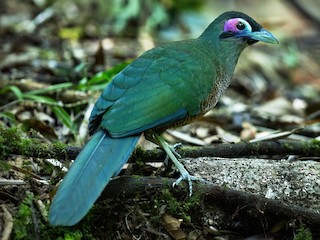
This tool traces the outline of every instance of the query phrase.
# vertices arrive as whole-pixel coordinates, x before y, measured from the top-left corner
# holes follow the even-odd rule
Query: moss
[[[312,140],[303,142],[302,147],[303,152],[306,153],[307,153],[314,150],[315,151],[319,151],[320,149],[320,141],[314,139]]]
[[[22,154],[29,153],[28,156],[32,151],[32,154],[34,149],[32,146],[34,145],[38,147],[40,146],[39,141],[33,141],[30,139],[21,137],[24,133],[17,127],[5,128],[1,127],[0,130],[0,153],[1,159],[5,159],[6,158],[11,154]]]
[[[311,231],[303,225],[300,229],[298,229],[294,237],[294,240],[311,240],[313,239]]]
[[[4,161],[1,161],[0,159],[0,171],[8,171],[13,167],[11,165]]]
[[[55,151],[55,152],[59,153],[66,154],[66,150],[65,150],[67,146],[66,144],[60,141],[57,141],[53,143],[52,146],[52,147]]]
[[[178,200],[171,192],[171,190],[167,189],[166,189],[162,191],[163,198],[166,202],[167,204],[167,208],[171,215],[180,217],[189,223],[192,221],[192,216],[195,212],[199,212],[199,208],[202,204],[202,201],[203,193],[199,192],[194,193],[191,197],[186,197],[186,198],[182,200],[182,199]]]
[[[137,158],[134,163],[135,165],[139,167],[143,167],[145,164],[143,160],[144,159],[138,158]]]
[[[68,233],[70,232],[66,233],[65,233],[64,237],[60,237],[56,239],[61,240],[63,240],[61,239],[68,240],[79,240],[83,238],[83,234],[79,231],[74,231],[76,232]]]
[[[26,135],[22,130],[17,127],[6,128],[0,127],[0,160],[8,158],[10,154],[16,154],[28,156],[48,158],[55,157],[63,157],[66,152],[65,148],[66,144],[58,141],[53,143],[52,145],[48,144],[45,144],[40,140],[36,138],[29,138],[24,135]]]
[[[81,230],[84,236],[87,236],[86,232],[91,234],[98,239],[112,239],[134,235],[148,234],[145,229],[146,224],[148,224],[148,229],[154,229],[160,232],[164,231],[161,216],[166,213],[174,217],[183,219],[186,224],[193,223],[196,219],[199,220],[202,215],[202,200],[203,194],[195,192],[191,198],[186,194],[181,195],[181,192],[171,188],[160,190],[156,188],[135,191],[133,196],[127,197],[125,193],[120,193],[112,198],[103,200],[97,202],[86,216],[76,227]],[[134,176],[134,178],[140,178],[140,176]]]
[[[31,152],[33,156],[38,157],[50,157],[46,155],[48,155],[49,149],[48,145],[42,143],[39,139],[23,138],[19,144],[21,151],[20,155],[21,154],[26,156],[30,155]]]
[[[19,206],[18,212],[15,216],[14,220],[13,239],[25,239],[23,240],[43,239],[74,240],[78,240],[83,239],[85,231],[81,231],[75,227],[54,227],[44,223],[46,222],[41,219],[41,213],[37,212],[37,208],[33,204],[36,198],[32,193],[28,192],[26,196]],[[94,239],[90,238],[90,234],[86,234],[86,239]]]
[[[14,228],[14,239],[34,239],[34,235],[29,233],[33,233],[32,224],[32,211],[31,209],[33,194],[30,193],[22,202],[19,207],[19,209],[15,219],[14,222],[15,227]]]
[[[21,132],[17,127],[5,128],[1,126],[0,127],[0,159],[6,159],[12,151],[12,149],[16,151],[18,147],[21,140],[20,136]]]
[[[308,143],[311,144],[312,147],[316,150],[320,150],[320,141],[315,139],[312,140]]]

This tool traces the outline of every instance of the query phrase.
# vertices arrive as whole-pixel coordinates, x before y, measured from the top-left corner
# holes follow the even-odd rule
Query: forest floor
[[[76,155],[88,138],[87,122],[94,103],[113,76],[147,49],[159,44],[151,33],[140,30],[147,28],[150,11],[146,8],[137,22],[137,16],[124,18],[114,16],[108,20],[109,25],[101,20],[105,10],[93,4],[81,15],[84,6],[80,3],[58,1],[54,4],[41,5],[40,1],[26,1],[20,4],[15,1],[0,1],[0,37],[0,96],[0,239],[297,239],[320,239],[320,106],[319,29],[314,27],[310,34],[285,37],[277,47],[259,43],[244,52],[240,59],[231,85],[216,107],[202,118],[184,127],[169,130],[163,135],[169,143],[183,143],[177,150],[182,157],[181,161],[191,173],[207,180],[207,183],[193,183],[193,196],[189,196],[187,183],[183,182],[173,189],[172,182],[180,176],[172,166],[163,166],[164,153],[153,144],[143,138],[119,177],[110,182],[95,205],[81,222],[71,227],[53,227],[48,224],[48,214],[50,203],[59,184]],[[311,23],[299,15],[301,24]]]

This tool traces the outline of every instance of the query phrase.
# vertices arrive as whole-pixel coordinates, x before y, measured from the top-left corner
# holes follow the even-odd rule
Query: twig
[[[10,179],[6,179],[0,178],[0,186],[3,185],[23,185],[28,184],[25,181],[21,180]]]
[[[34,232],[34,237],[36,240],[40,240],[40,228],[38,223],[38,219],[36,214],[36,210],[35,210],[33,202],[32,203],[30,207],[32,213],[32,217]]]
[[[1,240],[9,240],[10,238],[11,233],[13,228],[13,220],[12,216],[8,210],[6,209],[5,205],[1,205],[3,211],[4,225],[4,229],[3,231]]]

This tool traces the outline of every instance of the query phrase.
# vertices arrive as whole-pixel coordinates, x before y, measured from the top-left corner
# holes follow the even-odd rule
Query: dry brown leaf
[[[168,130],[167,132],[174,137],[188,143],[196,145],[203,146],[207,145],[206,142],[203,141],[197,138],[195,138],[191,136],[188,134],[183,133],[175,130]]]
[[[241,125],[243,125],[243,129],[240,134],[241,139],[244,140],[250,140],[255,138],[257,133],[257,131],[256,127],[252,125],[252,124],[248,122],[245,122]]]
[[[282,139],[286,138],[303,129],[304,128],[296,128],[289,131],[275,131],[271,133],[267,134],[263,136],[256,136],[258,137],[249,141],[250,142],[255,142],[275,140]]]
[[[176,240],[182,240],[186,239],[187,235],[180,227],[182,220],[178,219],[175,218],[170,215],[166,214],[163,214],[161,218],[163,224],[165,228],[172,237]]]

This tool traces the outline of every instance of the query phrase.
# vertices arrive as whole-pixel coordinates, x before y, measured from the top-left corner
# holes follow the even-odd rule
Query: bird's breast
[[[213,108],[217,103],[222,95],[225,91],[228,86],[229,86],[231,77],[221,71],[221,72],[218,73],[216,79],[213,80],[214,83],[210,92],[208,95],[201,104],[200,108],[201,110],[199,115],[203,115]]]

